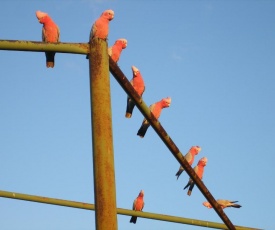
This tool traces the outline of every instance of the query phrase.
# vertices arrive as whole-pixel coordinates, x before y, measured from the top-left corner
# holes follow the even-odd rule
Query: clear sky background
[[[274,76],[275,68],[275,0],[259,0],[220,1],[214,0],[195,1],[165,0],[137,1],[51,0],[2,0],[0,10],[0,39],[41,41],[41,25],[34,14],[36,10],[47,12],[60,27],[62,42],[88,42],[91,26],[104,10],[113,9],[116,17],[110,24],[108,43],[109,47],[119,38],[127,38],[128,46],[121,55],[119,65],[128,79],[132,78],[131,65],[138,67],[145,81],[146,89],[143,98],[148,106],[168,96],[172,98],[171,107],[163,110],[159,120],[184,155],[192,145],[200,145],[202,150],[196,158],[193,166],[204,156],[208,158],[203,181],[215,198],[237,200],[243,207],[239,209],[229,208],[224,210],[233,224],[275,230],[274,209],[275,170],[274,166],[275,120],[274,100],[275,96]],[[65,54],[56,53],[56,65],[54,69],[45,68],[45,53],[33,52],[0,51],[0,157],[0,190],[85,202],[94,203],[89,76],[89,67],[85,55]],[[205,199],[196,186],[190,198],[183,188],[190,177],[184,172],[177,181],[175,175],[180,165],[150,126],[143,140],[136,135],[144,117],[136,107],[130,120],[125,118],[126,94],[110,73],[111,85],[117,207],[131,209],[133,201],[142,188],[145,192],[145,204],[144,211],[223,223],[215,211],[201,206]],[[70,230],[77,229],[86,230],[95,229],[94,212],[57,206],[0,198],[0,228],[7,230]],[[119,230],[144,229],[203,229],[198,227],[139,218],[136,225],[129,223],[130,217],[118,215],[118,226]]]

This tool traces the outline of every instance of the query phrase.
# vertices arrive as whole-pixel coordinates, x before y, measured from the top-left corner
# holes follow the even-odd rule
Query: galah
[[[135,66],[132,66],[133,77],[130,82],[133,87],[139,96],[142,97],[143,94],[145,90],[145,86],[144,81],[140,72]],[[125,117],[127,118],[131,118],[133,110],[135,106],[135,104],[133,100],[128,96],[127,99],[127,104]]]
[[[196,155],[201,151],[201,148],[198,146],[192,146],[188,152],[185,156],[185,158],[191,167],[192,163],[193,164],[195,156]],[[177,180],[181,174],[184,170],[184,169],[181,165],[178,171],[175,176],[177,176]]]
[[[110,9],[109,10],[105,10],[101,15],[95,22],[92,27],[90,35],[90,38],[98,38],[106,40],[108,36],[109,28],[109,23],[114,17],[114,11]]]
[[[96,20],[92,26],[90,33],[90,40],[94,38],[99,38],[105,40],[107,40],[108,35],[109,31],[109,23],[114,17],[114,11],[110,9],[108,9],[103,12],[100,17]],[[89,53],[86,57],[86,59],[89,59]]]
[[[58,26],[55,23],[50,17],[48,14],[40,11],[36,11],[36,16],[38,20],[42,25],[43,23],[42,34],[42,40],[43,42],[54,43],[59,42],[60,35],[60,31]],[[49,68],[53,68],[54,66],[54,62],[55,52],[45,52],[46,58],[46,67]]]
[[[134,200],[132,209],[135,211],[142,211],[145,203],[144,202],[143,198],[144,196],[144,192],[145,191],[141,190],[137,198]],[[132,223],[136,224],[137,218],[136,216],[132,216],[130,220],[130,223]]]
[[[155,117],[157,120],[160,116],[161,112],[163,108],[166,108],[170,106],[171,102],[171,98],[169,97],[165,98],[164,98],[158,102],[155,103],[149,106],[149,108],[151,112]],[[136,134],[142,138],[145,136],[147,130],[150,125],[150,124],[146,118],[145,117],[140,128]]]
[[[220,205],[222,209],[229,207],[239,208],[243,206],[240,205],[235,203],[239,202],[237,201],[233,201],[221,199],[217,199],[219,200],[216,200],[219,205]],[[212,205],[208,202],[206,201],[202,203],[204,204],[203,205],[208,208],[210,208],[208,209],[212,208]]]
[[[203,158],[202,157],[194,168],[193,168],[198,177],[202,180],[204,171],[204,167],[205,167],[207,163],[207,159],[208,158],[204,157]],[[192,192],[192,190],[195,184],[193,180],[190,177],[189,180],[187,184],[184,188],[185,189],[189,187],[187,195],[188,194],[190,196]]]
[[[113,61],[117,63],[119,60],[122,50],[123,48],[124,50],[127,46],[127,40],[122,38],[117,40],[116,40],[113,46],[112,46],[108,48],[108,51],[109,57],[110,55],[113,60]]]

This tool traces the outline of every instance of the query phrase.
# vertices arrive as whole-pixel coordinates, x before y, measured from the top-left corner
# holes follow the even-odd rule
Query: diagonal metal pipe
[[[109,65],[110,71],[115,78],[124,90],[133,100],[140,111],[149,122],[159,136],[180,164],[182,165],[186,172],[195,183],[199,189],[212,206],[216,212],[220,217],[228,228],[231,230],[235,230],[235,227],[219,205],[218,204],[210,192],[201,180],[194,171],[176,145],[159,122],[150,111],[148,107],[142,99],[136,92],[127,78],[123,73],[116,63],[109,57]]]

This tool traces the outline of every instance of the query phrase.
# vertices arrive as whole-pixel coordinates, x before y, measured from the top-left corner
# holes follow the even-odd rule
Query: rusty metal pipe
[[[87,43],[66,43],[62,42],[56,43],[50,43],[33,41],[15,40],[0,40],[0,50],[24,51],[41,52],[50,51],[62,53],[86,54],[87,54],[89,50],[89,44]]]
[[[112,125],[111,102],[110,91],[109,62],[107,50],[107,42],[101,39],[94,38],[90,42],[89,66],[90,70],[90,87],[91,109],[92,131],[93,155],[94,184],[95,204],[96,228],[98,230],[117,230],[117,225],[116,200],[115,181],[114,159]]]
[[[115,78],[122,87],[127,94],[131,97],[140,111],[149,122],[159,136],[180,164],[182,165],[186,172],[193,180],[199,189],[205,197],[210,203],[216,212],[220,217],[228,228],[231,230],[235,230],[234,226],[218,204],[210,192],[201,180],[194,171],[176,145],[159,122],[150,111],[148,107],[139,95],[137,94],[127,78],[120,69],[114,61],[109,57],[109,65],[110,71]]]
[[[135,215],[139,217],[158,220],[171,222],[191,225],[204,227],[211,228],[222,229],[226,229],[226,226],[224,224],[208,221],[179,217],[147,212],[139,212],[127,209],[117,208],[117,213],[122,215],[131,216]],[[0,190],[0,197],[15,199],[28,201],[48,204],[61,206],[81,209],[88,210],[95,210],[95,205],[93,204],[86,203],[66,200],[54,198],[45,197],[32,195],[13,192],[5,191]],[[262,230],[262,229],[247,227],[240,226],[236,226],[236,230]]]

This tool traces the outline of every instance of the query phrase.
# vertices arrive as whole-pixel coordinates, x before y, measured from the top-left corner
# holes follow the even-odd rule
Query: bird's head
[[[144,190],[141,190],[139,194],[140,197],[143,197],[144,195]]]
[[[166,97],[168,98],[164,98],[161,100],[163,108],[169,107],[171,103],[171,97]]]
[[[199,146],[192,146],[190,150],[194,155],[196,155],[201,151],[201,147]]]
[[[211,204],[209,202],[205,201],[204,203],[203,201],[203,205],[208,208],[212,208]]]
[[[119,39],[115,42],[117,43],[120,43],[122,47],[122,49],[125,49],[127,46],[127,40],[123,38]]]
[[[41,11],[36,11],[36,16],[39,22],[41,23],[45,22],[43,20],[47,15],[48,17],[48,14]]]
[[[132,68],[132,71],[135,76],[139,71],[139,69],[134,66],[130,67]]]
[[[199,164],[203,165],[201,166],[206,166],[208,159],[205,157],[204,157],[200,159],[198,163]]]
[[[110,21],[114,18],[114,11],[110,9],[109,10],[105,10],[102,14],[103,17]]]

